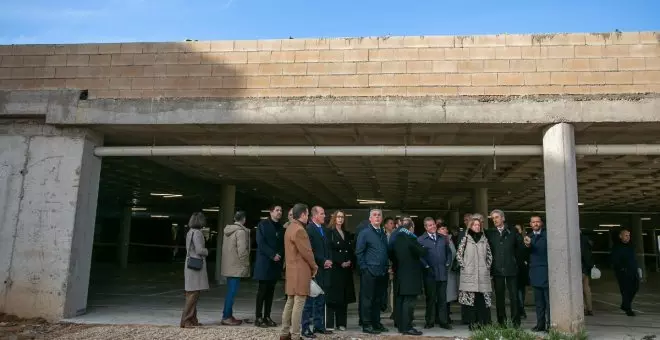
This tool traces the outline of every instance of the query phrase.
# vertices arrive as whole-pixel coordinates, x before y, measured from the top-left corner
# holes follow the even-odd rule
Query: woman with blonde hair
[[[326,327],[341,330],[345,330],[347,326],[347,308],[348,304],[356,302],[356,298],[353,277],[353,269],[356,263],[355,256],[355,247],[353,234],[345,230],[346,222],[346,216],[345,212],[341,210],[337,210],[332,215],[328,227],[330,231],[329,236],[329,241],[331,245],[332,262],[333,262],[330,274],[330,285],[331,289],[326,292],[327,296],[327,304]]]
[[[181,328],[200,326],[197,316],[197,304],[200,292],[209,289],[208,276],[207,277],[206,258],[208,255],[208,251],[205,247],[205,239],[201,229],[206,226],[206,219],[202,212],[197,212],[192,214],[188,224],[189,230],[186,236],[186,252],[187,252],[184,270],[185,288],[185,304],[180,324]]]
[[[457,260],[460,265],[460,272],[459,293],[458,302],[466,307],[466,315],[470,330],[473,330],[475,326],[490,324],[490,312],[492,288],[490,276],[490,272],[492,261],[492,253],[487,239],[482,228],[482,220],[475,214],[468,224],[468,229],[460,243],[457,252]]]

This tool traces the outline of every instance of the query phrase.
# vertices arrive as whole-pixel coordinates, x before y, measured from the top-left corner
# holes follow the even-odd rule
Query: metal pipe
[[[106,157],[115,157],[122,156],[126,157],[177,156],[245,156],[278,157],[285,156],[304,157],[379,156],[403,157],[410,156],[424,157],[435,156],[542,156],[542,145],[500,145],[422,146],[358,146],[354,145],[332,146],[203,146],[137,146],[115,147],[96,147],[95,156]],[[585,145],[576,145],[576,154],[581,155],[660,155],[660,144],[590,144]]]

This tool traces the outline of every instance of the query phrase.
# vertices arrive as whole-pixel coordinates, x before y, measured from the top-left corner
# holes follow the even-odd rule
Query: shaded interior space
[[[367,217],[370,205],[359,204],[358,199],[379,200],[386,216],[412,215],[420,234],[424,216],[442,217],[454,228],[460,228],[463,213],[503,209],[510,227],[516,224],[528,225],[530,214],[545,214],[543,158],[502,156],[468,157],[361,157],[348,155],[341,157],[108,157],[103,159],[95,233],[92,270],[87,310],[76,321],[87,322],[177,324],[183,304],[183,274],[186,225],[191,212],[203,210],[208,217],[209,279],[213,281],[219,228],[224,226],[222,213],[223,187],[235,186],[235,201],[230,210],[246,210],[248,218],[247,226],[253,230],[261,218],[267,218],[269,204],[280,204],[286,211],[295,201],[322,205],[328,211],[345,209],[350,230]],[[652,320],[660,315],[660,277],[658,273],[658,240],[660,236],[660,157],[640,155],[620,156],[577,156],[580,227],[592,242],[596,265],[603,271],[603,278],[591,282],[596,316],[587,318],[588,331],[609,333],[648,329],[660,333]],[[104,126],[98,129],[104,133],[106,146],[137,145],[411,145],[540,145],[544,126],[535,124],[490,125],[445,125],[368,126],[364,125],[328,126],[289,125],[275,126]],[[634,305],[639,317],[629,319],[619,310],[620,296],[609,262],[610,250],[621,227],[630,229],[638,246],[638,257],[644,264],[646,277]],[[576,124],[576,144],[660,143],[660,124]],[[224,287],[214,283],[200,301],[201,323],[219,323],[224,299]],[[256,285],[248,279],[243,281],[235,309],[237,317],[252,317]],[[534,319],[533,299],[529,290],[526,325],[532,328]],[[357,304],[350,305],[353,329],[357,329]],[[284,301],[275,301],[273,317],[279,319]],[[419,296],[416,318],[423,317],[423,296]],[[468,330],[466,326],[457,328],[456,335]],[[458,319],[456,305],[453,318]]]

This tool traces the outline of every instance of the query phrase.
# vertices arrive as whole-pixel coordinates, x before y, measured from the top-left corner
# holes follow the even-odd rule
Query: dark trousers
[[[330,328],[334,328],[342,326],[347,327],[347,304],[328,304],[327,306],[326,323],[326,327]]]
[[[522,286],[518,285],[518,299],[519,313],[522,317],[524,315],[526,316],[525,308],[526,292],[526,286]]]
[[[465,304],[465,313],[466,321],[469,325],[471,329],[483,325],[487,325],[491,323],[491,319],[490,310],[486,305],[484,295],[481,293],[475,293],[474,305],[470,306]]]
[[[550,326],[550,314],[549,291],[549,287],[534,287],[534,294],[536,309],[536,314],[537,322],[536,324],[537,328],[541,328],[544,329]]]
[[[304,332],[308,330],[325,330],[325,295],[322,294],[316,297],[307,297],[304,307],[302,315],[302,331]],[[313,329],[309,326],[313,324]]]
[[[398,310],[396,314],[397,316],[396,322],[399,332],[403,333],[408,331],[412,329],[412,325],[414,317],[414,312],[416,296],[414,295],[398,295],[396,298],[397,302],[396,307]]]
[[[261,318],[263,317],[270,318],[271,314],[271,310],[273,301],[275,288],[277,280],[260,280],[258,287],[256,305],[256,318]]]
[[[426,325],[432,325],[436,324],[443,325],[448,325],[448,314],[446,297],[447,285],[447,281],[437,281],[432,278],[426,278],[424,284],[426,308],[425,319]]]
[[[622,298],[621,309],[625,311],[632,311],[632,302],[638,290],[639,286],[639,280],[636,276],[621,274],[616,275],[620,291]]]
[[[520,321],[518,297],[517,278],[516,276],[494,276],[494,283],[496,302],[497,322],[502,325],[506,323],[506,292],[508,294],[510,305],[510,311],[511,319],[514,325],[519,325]]]
[[[361,274],[360,283],[361,318],[363,327],[377,327],[382,326],[380,318],[383,294],[383,290],[387,290],[387,275],[375,276],[365,269]]]

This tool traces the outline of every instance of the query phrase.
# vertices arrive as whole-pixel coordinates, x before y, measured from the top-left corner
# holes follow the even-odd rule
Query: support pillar
[[[118,262],[121,269],[126,269],[128,265],[128,261],[130,238],[132,215],[132,211],[131,207],[125,207],[122,211],[120,226],[120,230],[118,242]]]
[[[26,318],[41,317],[52,322],[84,313],[86,308],[94,233],[98,188],[102,160],[94,155],[94,148],[102,144],[102,138],[89,130],[73,128],[60,128],[37,124],[16,124],[0,127],[0,163],[5,166],[0,168],[0,223],[0,312]]]
[[[449,224],[450,228],[460,228],[461,221],[460,219],[460,215],[458,210],[452,210],[451,212],[450,210],[449,220]]]
[[[472,195],[473,209],[473,213],[479,213],[483,215],[486,221],[488,221],[489,212],[488,209],[488,188],[477,188],[473,190]],[[486,224],[485,228],[489,227]]]
[[[225,226],[233,222],[233,218],[235,211],[235,195],[236,189],[235,185],[224,185],[221,190],[221,201],[218,216],[217,233],[218,231],[215,269],[215,281],[219,284],[226,284],[226,279],[221,274],[222,250],[222,245]]]
[[[574,131],[572,124],[560,123],[550,127],[544,132],[543,141],[543,153],[545,188],[545,200],[547,219],[548,253],[549,284],[551,320],[552,325],[562,332],[577,333],[584,327],[584,319],[580,243],[576,165]]]
[[[638,214],[634,214],[631,216],[632,220],[632,228],[631,233],[632,241],[635,247],[635,251],[636,257],[638,263],[638,267],[642,269],[643,275],[643,280],[646,280],[647,274],[645,263],[644,249],[643,230],[641,216]]]

